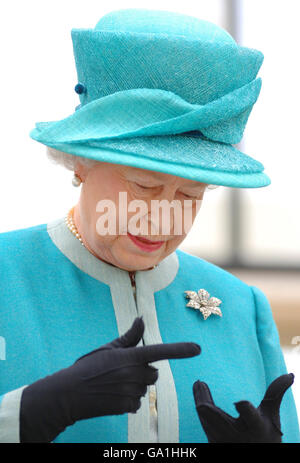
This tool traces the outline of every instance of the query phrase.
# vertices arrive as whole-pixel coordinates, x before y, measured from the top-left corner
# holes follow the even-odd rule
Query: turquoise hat
[[[271,183],[261,163],[238,150],[234,145],[241,141],[248,118],[261,90],[261,79],[256,77],[263,60],[263,54],[257,50],[239,46],[225,30],[209,22],[175,12],[140,9],[124,9],[111,12],[102,17],[93,29],[72,29],[71,34],[78,79],[75,89],[81,102],[70,116],[58,121],[38,122],[30,134],[34,140],[58,150],[99,161],[127,165],[174,175],[206,183],[241,188],[262,187]]]

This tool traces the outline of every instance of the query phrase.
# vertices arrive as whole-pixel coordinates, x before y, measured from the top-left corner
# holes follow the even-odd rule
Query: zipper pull
[[[136,303],[136,291],[135,276],[135,272],[133,271],[129,271],[130,281],[131,279],[131,284],[132,288],[135,301]]]
[[[135,271],[129,271],[130,281],[131,279],[131,284],[135,289],[136,284],[135,286]]]

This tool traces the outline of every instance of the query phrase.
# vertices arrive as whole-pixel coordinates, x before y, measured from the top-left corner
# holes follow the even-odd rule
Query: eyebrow
[[[140,170],[138,170],[131,172],[129,170],[128,174],[131,175],[131,174],[141,176],[153,177],[159,180],[163,181],[163,180],[159,174],[159,173],[154,172],[149,170],[150,171],[145,172],[144,170],[138,171]]]

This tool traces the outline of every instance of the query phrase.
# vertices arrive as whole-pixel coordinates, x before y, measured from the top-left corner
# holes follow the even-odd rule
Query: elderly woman
[[[226,31],[208,22],[177,13],[137,9],[116,11],[102,17],[94,29],[72,29],[72,38],[79,82],[74,89],[80,96],[80,104],[72,115],[60,121],[37,123],[30,136],[48,147],[49,156],[74,171],[73,185],[81,187],[80,200],[64,217],[50,223],[0,234],[1,266],[1,335],[6,341],[6,360],[1,362],[0,438],[2,442],[103,442],[107,443],[142,442],[300,442],[297,415],[290,387],[294,378],[287,373],[270,307],[259,288],[249,286],[221,268],[178,249],[191,227],[207,188],[213,185],[245,188],[262,187],[270,183],[261,163],[242,153],[232,146],[240,141],[249,115],[259,93],[261,82],[256,76],[262,62],[262,54],[256,50],[239,47]]]

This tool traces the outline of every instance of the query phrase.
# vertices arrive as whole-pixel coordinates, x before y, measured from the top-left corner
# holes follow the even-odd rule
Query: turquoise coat
[[[77,422],[59,435],[53,442],[133,443],[137,442],[194,443],[208,442],[196,412],[192,390],[193,383],[199,379],[209,385],[216,404],[234,417],[238,415],[233,403],[242,400],[248,400],[258,407],[268,385],[277,377],[287,372],[279,342],[278,334],[267,299],[258,288],[249,286],[231,274],[208,262],[179,250],[169,255],[155,269],[136,272],[136,295],[134,295],[128,272],[101,261],[88,251],[69,230],[62,218],[49,223],[0,234],[0,395],[0,442],[19,442],[19,411],[23,388],[35,381],[70,365],[80,356],[114,339],[128,330],[136,316],[143,315],[146,329],[141,344],[167,343],[191,341],[198,343],[203,350],[199,356],[186,359],[161,360],[152,364],[159,369],[159,377],[156,383],[157,415],[154,419],[149,410],[149,388],[137,413],[93,418]],[[222,317],[213,314],[205,320],[199,311],[186,306],[185,290],[197,291],[202,288],[221,300]],[[291,388],[283,398],[281,409],[283,442],[300,442],[298,421]]]

